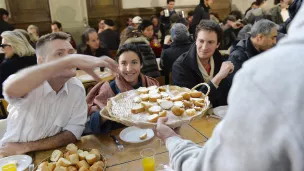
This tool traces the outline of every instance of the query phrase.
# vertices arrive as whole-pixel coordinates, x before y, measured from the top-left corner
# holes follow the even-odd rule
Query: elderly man
[[[223,119],[216,127],[211,137],[203,147],[181,138],[171,129],[165,125],[166,119],[159,119],[155,134],[164,141],[169,152],[171,162],[175,171],[189,170],[190,171],[300,171],[304,170],[304,107],[304,101],[303,97],[304,91],[304,69],[303,55],[304,37],[303,33],[304,29],[303,20],[304,8],[302,7],[290,27],[288,36],[279,42],[277,46],[272,49],[245,63],[244,67],[237,74],[229,95],[229,108],[226,115]]]
[[[84,55],[69,55],[75,53],[75,51],[69,42],[70,36],[64,32],[59,32],[43,36],[38,40],[36,48],[37,58],[39,65],[24,70],[8,78],[4,83],[4,97],[9,103],[8,111],[10,113],[7,120],[7,131],[0,143],[0,157],[26,153],[32,151],[45,150],[60,147],[80,139],[84,129],[87,118],[87,105],[85,99],[85,91],[82,84],[75,76],[76,72],[75,68],[79,68],[90,74],[98,81],[99,77],[92,70],[97,67],[108,67],[116,71],[118,66],[111,58],[97,58]]]
[[[231,84],[235,74],[242,66],[244,62],[261,53],[271,48],[276,44],[278,32],[277,31],[277,25],[274,23],[268,20],[262,19],[264,20],[260,20],[253,25],[251,29],[250,37],[248,39],[240,40],[236,46],[236,47],[232,49],[229,59],[233,64],[235,68],[232,74],[229,75],[228,79]]]
[[[233,64],[230,62],[224,62],[223,58],[217,49],[220,45],[222,37],[222,30],[220,26],[216,23],[210,20],[202,20],[197,27],[196,32],[196,42],[190,47],[189,51],[181,55],[174,63],[172,69],[172,74],[173,84],[183,87],[192,88],[198,84],[204,82],[208,84],[211,89],[209,96],[211,102],[214,108],[215,107],[223,105],[227,105],[227,98],[229,90],[229,86],[228,82],[226,78],[229,73],[233,71]],[[206,86],[201,86],[198,90],[206,93],[207,89]]]

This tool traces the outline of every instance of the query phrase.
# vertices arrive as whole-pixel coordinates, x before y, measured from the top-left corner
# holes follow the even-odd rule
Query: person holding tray
[[[147,87],[155,85],[159,86],[158,81],[141,73],[140,70],[143,65],[143,61],[142,54],[138,50],[137,46],[131,43],[121,46],[119,51],[117,55],[118,64],[118,68],[120,72],[113,81],[109,82],[100,83],[94,86],[94,88],[88,93],[87,98],[89,120],[86,124],[86,128],[83,134],[89,134],[93,133],[96,134],[106,132],[111,129],[115,129],[123,126],[123,125],[107,120],[101,117],[99,113],[107,104],[108,99],[115,96],[120,93],[139,88],[140,87]]]

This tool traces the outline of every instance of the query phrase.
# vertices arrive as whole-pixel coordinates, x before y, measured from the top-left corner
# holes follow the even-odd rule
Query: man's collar
[[[44,98],[50,93],[54,91],[55,92],[51,86],[50,85],[48,81],[45,81],[43,85],[44,93]],[[66,92],[67,95],[68,93],[68,89],[67,82],[66,82],[59,92],[58,93],[58,94],[62,92]]]

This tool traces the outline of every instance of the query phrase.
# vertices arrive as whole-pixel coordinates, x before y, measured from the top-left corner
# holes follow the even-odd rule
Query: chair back
[[[165,76],[161,76],[156,78],[155,78],[159,83],[160,86],[166,85],[165,82]]]
[[[3,119],[1,120],[0,121],[0,139],[2,139],[6,131],[7,123],[7,119]]]

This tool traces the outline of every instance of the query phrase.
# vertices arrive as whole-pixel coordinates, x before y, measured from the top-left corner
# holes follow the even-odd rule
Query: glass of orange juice
[[[1,167],[2,171],[17,171],[17,167],[15,163],[9,163],[3,166],[2,165],[2,169]]]
[[[155,171],[155,155],[156,153],[154,149],[148,148],[143,150],[140,153],[140,154],[142,158],[142,163],[144,170],[145,171]]]

